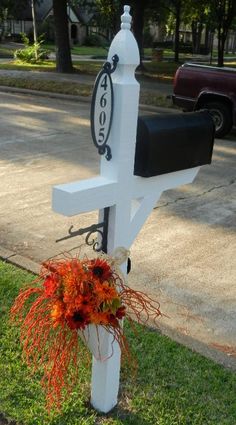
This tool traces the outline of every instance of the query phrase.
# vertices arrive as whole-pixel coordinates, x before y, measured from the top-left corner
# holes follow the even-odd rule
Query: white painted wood
[[[113,338],[109,345],[107,345],[107,333],[105,329],[101,326],[97,326],[92,324],[86,326],[84,330],[77,330],[80,337],[88,347],[90,351],[97,361],[103,362],[109,358],[113,355]]]
[[[195,168],[150,178],[133,176],[137,125],[139,96],[139,85],[135,78],[135,70],[140,61],[138,47],[130,28],[131,18],[129,14],[130,6],[125,6],[121,21],[121,29],[112,42],[108,56],[109,62],[115,53],[119,58],[117,69],[112,75],[114,91],[114,116],[108,143],[111,148],[112,158],[109,163],[103,155],[101,161],[100,176],[89,180],[56,186],[53,190],[53,211],[69,216],[92,210],[99,209],[99,220],[103,221],[103,208],[109,206],[108,247],[108,253],[112,254],[116,247],[122,246],[128,250],[164,190],[176,187],[180,185],[192,182],[200,168]],[[106,361],[93,357],[92,376],[91,403],[97,410],[107,413],[116,405],[119,386],[120,360],[120,349],[118,344],[114,342],[111,334],[105,332],[102,349],[103,357],[110,357],[111,343],[113,343],[113,355]],[[122,264],[122,271],[126,274],[126,264]]]
[[[107,334],[107,336],[104,340],[104,343],[106,343],[108,352],[111,344],[113,344],[113,354],[111,358],[104,362],[102,362],[93,357],[92,371],[91,392],[91,404],[95,409],[104,413],[108,413],[112,408],[116,406],[117,402],[118,392],[119,386],[120,364],[120,349],[118,343],[113,341],[113,338],[111,334]]]
[[[188,169],[170,173],[148,178],[134,177],[133,186],[133,196],[137,198],[141,194],[145,194],[162,191],[162,192],[182,185],[191,183],[194,179],[199,171],[200,167],[196,167],[194,168]]]
[[[99,175],[98,177],[78,182],[56,186],[53,189],[53,193],[52,202],[54,211],[67,216],[72,216],[81,213],[103,208],[115,203],[116,201],[116,192],[117,182],[113,181]]]
[[[71,216],[97,209],[113,205],[119,201],[119,195],[122,203],[124,189],[129,191],[131,200],[142,197],[146,195],[156,193],[156,202],[159,198],[161,193],[166,190],[177,187],[181,185],[191,183],[194,179],[199,171],[200,167],[190,169],[179,171],[149,178],[145,178],[134,176],[129,176],[129,180],[127,180],[127,173],[125,181],[114,180],[101,176],[82,181],[55,186],[54,185],[52,201],[54,211],[67,216]]]

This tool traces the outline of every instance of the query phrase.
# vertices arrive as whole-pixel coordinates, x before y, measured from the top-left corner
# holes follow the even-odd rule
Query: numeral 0
[[[105,126],[104,125],[106,121],[106,115],[105,111],[102,111],[100,114],[99,118],[99,122],[101,126]]]

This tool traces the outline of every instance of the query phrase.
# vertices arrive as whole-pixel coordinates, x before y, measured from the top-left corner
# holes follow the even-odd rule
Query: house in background
[[[92,15],[78,7],[68,4],[67,10],[69,26],[69,33],[71,45],[76,44],[82,44],[87,34],[88,23],[92,17]],[[14,39],[19,40],[20,36],[22,32],[29,36],[33,33],[33,28],[32,11],[30,5],[19,11],[18,12],[14,19],[9,19],[7,22],[7,31],[9,36]],[[53,21],[53,15],[52,0],[42,0],[39,4],[35,3],[35,10],[37,26],[39,33],[45,33],[47,39],[52,40],[54,39]]]

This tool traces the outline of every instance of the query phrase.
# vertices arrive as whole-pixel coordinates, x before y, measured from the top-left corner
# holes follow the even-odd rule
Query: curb
[[[231,370],[236,371],[236,357],[231,356],[212,347],[211,347],[204,343],[189,336],[182,334],[178,331],[166,325],[159,324],[158,328],[150,323],[149,323],[148,327],[159,333],[168,337],[176,342],[201,355],[212,360],[216,363],[221,365]],[[0,259],[6,262],[14,265],[20,268],[37,275],[39,274],[41,267],[39,264],[33,261],[10,250],[0,246]]]
[[[186,347],[192,351],[197,353],[204,357],[209,359],[222,366],[232,371],[236,371],[236,357],[225,352],[218,350],[215,348],[190,336],[181,333],[175,329],[167,326],[168,325],[160,325],[159,323],[159,328],[155,328],[155,330],[159,331],[161,334],[166,336],[178,343]]]
[[[39,264],[33,261],[10,250],[2,247],[0,245],[0,259],[1,259],[6,262],[10,263],[17,266],[22,269],[26,270],[36,275],[40,274],[39,273],[41,268]]]

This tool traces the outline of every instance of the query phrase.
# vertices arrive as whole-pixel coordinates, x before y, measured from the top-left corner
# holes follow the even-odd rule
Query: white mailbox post
[[[163,191],[192,182],[198,172],[199,167],[184,170],[149,178],[138,177],[133,175],[134,165],[139,98],[139,85],[135,78],[135,70],[140,61],[138,47],[134,37],[130,29],[131,25],[130,6],[124,6],[124,13],[121,18],[121,29],[115,37],[109,49],[108,61],[111,62],[115,54],[119,59],[116,70],[111,75],[114,91],[114,114],[108,141],[111,151],[111,157],[109,161],[103,156],[101,160],[101,166],[100,175],[90,179],[57,186],[53,187],[53,210],[66,216],[72,216],[94,210],[100,210],[99,218],[103,218],[104,208],[109,207],[109,216],[107,250],[110,254],[119,246],[129,249],[144,223],[150,214]],[[114,342],[114,353],[107,361],[100,361],[93,358],[92,375],[91,402],[95,409],[106,413],[116,405],[119,386],[120,360],[120,349],[118,344]],[[107,333],[104,343],[109,354],[109,345],[113,339],[112,335]],[[126,273],[126,264],[123,264],[122,271]]]

